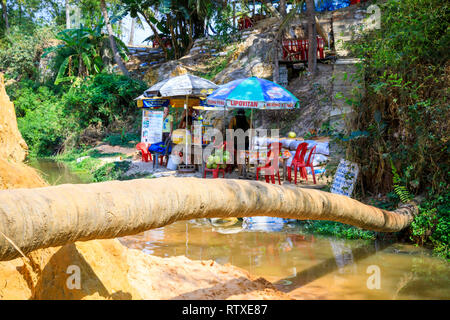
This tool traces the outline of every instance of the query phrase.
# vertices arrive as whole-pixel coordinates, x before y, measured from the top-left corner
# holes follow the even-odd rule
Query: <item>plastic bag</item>
[[[166,149],[166,147],[163,142],[159,142],[157,143],[151,144],[148,149],[149,152],[164,153]]]
[[[328,155],[330,154],[329,147],[329,142],[318,142],[316,146],[316,152],[317,154]]]

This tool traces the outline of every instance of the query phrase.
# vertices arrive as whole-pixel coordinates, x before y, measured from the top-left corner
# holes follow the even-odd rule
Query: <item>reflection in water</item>
[[[330,240],[330,242],[334,257],[339,270],[339,273],[345,273],[344,267],[348,265],[352,266],[356,266],[354,264],[353,254],[351,249],[350,246],[346,245],[344,241],[343,240],[339,240],[333,239],[335,240]]]
[[[339,275],[336,279],[340,279],[340,276],[344,274],[357,274],[356,262],[366,258],[389,246],[387,242],[376,246],[372,243],[351,249],[349,245],[345,245],[344,240],[330,240],[331,248],[332,246],[333,256],[309,268],[302,271],[296,275],[294,279],[289,279],[292,281],[292,285],[282,290],[288,292],[295,289],[333,272],[337,271]]]
[[[64,163],[51,160],[43,159],[31,159],[27,164],[36,169],[40,172],[42,177],[51,185],[55,185],[68,183],[77,184],[88,183],[92,180],[89,174],[85,172],[77,172],[76,174],[69,169]]]
[[[344,240],[321,237],[302,233],[298,224],[287,224],[280,232],[260,232],[244,230],[240,222],[234,225],[222,227],[217,224],[213,225],[206,219],[176,222],[163,228],[147,231],[138,235],[119,238],[126,246],[144,251],[162,257],[184,255],[193,260],[213,260],[222,264],[228,263],[245,269],[255,276],[261,276],[272,282],[281,290],[289,293],[292,297],[301,299],[450,299],[450,268],[447,262],[431,257],[429,251],[409,245],[376,241]],[[380,290],[367,288],[368,266],[378,266],[381,271],[381,286]]]

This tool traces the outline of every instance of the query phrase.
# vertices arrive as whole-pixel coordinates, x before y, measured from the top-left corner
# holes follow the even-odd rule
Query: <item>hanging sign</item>
[[[343,159],[341,159],[336,172],[330,192],[332,193],[344,195],[350,197],[353,191],[357,178],[359,171],[358,163],[354,163]]]
[[[184,98],[174,98],[170,99],[170,104],[172,107],[183,108],[186,101],[186,99]],[[200,103],[200,99],[198,98],[192,98],[190,97],[187,102],[188,107],[200,106],[199,105]]]
[[[144,108],[143,112],[142,123],[142,127],[141,142],[152,144],[154,143],[161,142],[162,140],[163,115],[163,111],[145,110]]]
[[[146,99],[138,100],[138,107],[147,108],[157,108],[168,107],[170,103],[170,99],[161,99],[157,98],[159,99]]]

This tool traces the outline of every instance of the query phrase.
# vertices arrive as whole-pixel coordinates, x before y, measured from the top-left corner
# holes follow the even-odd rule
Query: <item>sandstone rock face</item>
[[[205,72],[205,64],[208,65],[207,57],[212,53],[216,56],[226,56],[230,51],[234,50],[233,54],[225,68],[214,77],[212,81],[219,85],[239,78],[244,78],[253,76],[263,78],[272,78],[273,42],[273,38],[276,27],[277,21],[273,19],[268,19],[261,21],[253,30],[247,30],[242,32],[240,41],[227,47],[221,52],[215,52],[214,45],[210,38],[197,39],[193,47],[189,53],[178,60],[170,61],[160,64],[149,69],[144,76],[144,80],[150,85],[152,85],[167,78],[187,73]]]
[[[332,109],[333,85],[333,65],[319,64],[316,76],[312,78],[303,73],[297,78],[291,80],[287,88],[292,93],[300,100],[300,108],[293,110],[259,110],[254,113],[254,124],[256,128],[262,128],[266,129],[275,128],[281,128],[280,134],[285,135],[290,131],[294,131],[299,136],[306,134],[312,129],[320,129],[321,125],[328,120]]]
[[[19,162],[14,162],[5,160],[0,157],[0,189],[25,188],[30,188],[41,187],[46,185],[45,181],[41,178],[37,171]]]
[[[188,73],[188,71],[184,65],[178,60],[174,60],[162,64],[156,68],[152,68],[145,74],[144,79],[147,83],[151,86],[155,84],[168,78],[177,76],[182,75]]]
[[[213,81],[218,84],[226,83],[240,78],[244,78],[253,76],[261,78],[272,79],[273,59],[272,55],[274,31],[271,26],[262,30],[260,29],[256,29],[251,33],[247,37],[244,41],[239,44],[234,55],[234,59],[226,68],[216,75]]]
[[[242,269],[228,265],[223,266],[212,261],[194,261],[182,256],[170,258],[155,257],[134,249],[128,249],[117,240],[95,240],[35,251],[29,255],[30,261],[24,258],[0,263],[0,299],[27,299],[74,300],[87,299],[101,300],[156,299],[291,299],[289,296],[279,291],[265,279],[253,277]]]
[[[24,160],[27,154],[27,150],[28,148],[19,131],[17,125],[15,110],[13,105],[6,93],[3,74],[0,74],[0,147],[0,159],[9,160],[20,162]]]

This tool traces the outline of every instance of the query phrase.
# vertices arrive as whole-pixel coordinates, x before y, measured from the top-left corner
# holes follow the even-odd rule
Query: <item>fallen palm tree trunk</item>
[[[347,197],[311,189],[300,188],[293,186],[281,186],[252,181],[223,179],[173,178],[160,178],[125,181],[115,181],[83,185],[64,185],[32,189],[0,190],[0,260],[10,260],[18,257],[20,253],[15,246],[25,253],[41,248],[94,239],[114,238],[139,233],[147,230],[164,226],[178,220],[186,220],[195,218],[269,216],[298,219],[327,220],[336,221],[375,231],[392,232],[401,230],[410,224],[417,209],[413,206],[405,207],[392,212],[366,205]]]

